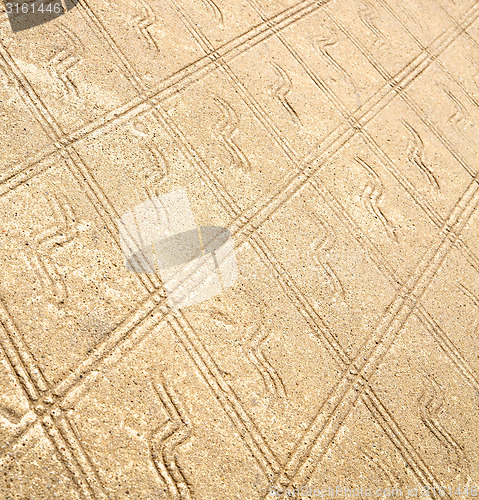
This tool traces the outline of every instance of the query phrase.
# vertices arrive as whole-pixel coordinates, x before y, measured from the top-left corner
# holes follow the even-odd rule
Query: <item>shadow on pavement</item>
[[[29,29],[53,20],[59,17],[65,13],[65,7],[67,11],[72,9],[78,4],[79,0],[63,0],[63,4],[61,0],[5,0],[4,1],[9,21],[13,32],[17,32]]]

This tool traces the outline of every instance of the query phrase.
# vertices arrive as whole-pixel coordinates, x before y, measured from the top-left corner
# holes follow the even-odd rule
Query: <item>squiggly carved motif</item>
[[[418,401],[418,406],[422,422],[436,439],[444,446],[449,453],[455,455],[456,459],[457,478],[461,480],[461,485],[468,484],[471,478],[469,464],[463,446],[457,442],[450,432],[440,423],[438,417],[444,405],[444,400],[440,386],[430,375],[431,385],[423,391]]]
[[[315,37],[313,40],[313,45],[319,52],[335,70],[339,74],[343,77],[350,89],[354,94],[356,98],[356,103],[359,108],[360,104],[360,101],[358,85],[352,77],[346,70],[330,53],[329,48],[335,46],[338,42],[336,34],[332,30],[328,29],[328,32],[321,37]]]
[[[153,159],[154,163],[143,168],[142,173],[144,180],[145,190],[149,199],[158,197],[160,193],[160,189],[169,175],[169,164],[165,156],[157,146],[151,143],[145,144],[145,148]]]
[[[374,45],[381,47],[390,42],[385,35],[377,26],[377,14],[376,10],[372,4],[365,0],[359,10],[359,16],[363,24],[372,32],[375,37]]]
[[[218,5],[212,0],[202,0],[203,4],[214,13],[212,14],[219,20],[221,24],[224,24],[224,17],[222,12]]]
[[[141,14],[135,17],[133,20],[137,27],[139,32],[142,36],[147,42],[151,49],[155,50],[159,50],[159,48],[156,41],[150,33],[149,29],[157,20],[156,16],[153,10],[149,4],[144,0],[138,0],[141,6],[142,10]]]
[[[76,34],[63,23],[59,22],[58,27],[66,43],[60,52],[49,59],[48,64],[48,69],[51,76],[59,80],[62,84],[66,93],[78,95],[78,87],[74,82],[70,74],[73,67],[78,64],[81,59],[81,55],[84,51],[84,46]]]
[[[277,371],[264,353],[263,347],[272,333],[264,326],[265,320],[264,308],[262,306],[258,315],[255,315],[254,320],[250,322],[254,327],[253,332],[249,338],[245,339],[242,348],[245,354],[259,373],[264,383],[266,390],[277,397],[285,397],[286,393],[283,381]],[[210,309],[210,316],[228,327],[233,327],[244,330],[244,326],[240,324],[227,313],[216,309]]]
[[[38,234],[34,239],[34,244],[29,254],[27,259],[30,265],[38,274],[43,283],[48,286],[52,293],[54,300],[58,303],[63,303],[68,296],[66,285],[62,276],[53,260],[52,253],[56,248],[63,247],[74,239],[79,233],[79,225],[76,220],[76,217],[67,197],[63,194],[57,195],[52,196],[54,203],[54,211],[60,214],[62,221],[62,225],[52,227]]]
[[[369,175],[369,181],[365,187],[362,196],[363,201],[367,208],[373,216],[375,218],[380,222],[390,239],[391,239],[397,243],[398,241],[396,231],[392,223],[388,219],[380,207],[379,203],[383,196],[384,190],[383,185],[378,175],[370,165],[358,156],[356,159],[357,163],[365,169]]]
[[[313,261],[324,271],[336,295],[345,296],[344,288],[340,280],[330,264],[328,258],[328,254],[333,247],[335,242],[335,237],[333,229],[324,219],[315,213],[311,215],[316,224],[317,222],[323,231],[323,235],[314,239],[310,246],[310,250]]]
[[[166,485],[171,498],[174,500],[192,500],[193,498],[190,486],[178,462],[175,449],[191,437],[191,425],[175,394],[169,389],[163,380],[157,384],[152,384],[155,392],[169,416],[168,421],[164,424],[153,430],[148,438],[149,445],[150,457],[155,469]]]
[[[283,68],[274,63],[270,63],[278,76],[278,81],[273,84],[271,88],[274,96],[278,99],[281,104],[292,118],[295,121],[300,122],[299,117],[296,111],[292,106],[288,99],[288,95],[291,91],[292,87],[292,82],[289,76]]]
[[[424,160],[424,144],[418,132],[407,122],[403,121],[403,124],[410,134],[410,140],[407,153],[409,162],[420,170],[427,178],[434,188],[439,189],[439,184],[437,179]]]
[[[457,128],[460,133],[464,133],[468,127],[472,125],[470,115],[466,108],[458,98],[449,90],[445,89],[446,94],[455,106],[455,110],[453,114],[449,117],[449,122],[453,124]]]
[[[268,339],[271,333],[264,325],[265,318],[263,309],[260,310],[260,324],[254,331],[246,345],[246,350],[248,357],[260,374],[266,387],[267,391],[279,397],[285,397],[286,395],[285,387],[281,378],[262,350],[263,346]]]
[[[222,119],[218,125],[220,135],[222,137],[225,149],[229,152],[233,162],[237,167],[244,170],[250,170],[250,164],[247,158],[241,149],[236,143],[233,137],[238,132],[239,123],[239,119],[237,114],[230,104],[220,97],[215,97],[215,101],[222,112]]]

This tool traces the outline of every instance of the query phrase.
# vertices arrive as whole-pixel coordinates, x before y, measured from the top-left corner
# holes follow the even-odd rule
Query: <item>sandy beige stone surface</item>
[[[57,19],[13,33],[4,4],[0,16],[0,499],[9,500],[253,500],[283,498],[465,498],[479,496],[479,133],[479,6],[476,0],[83,0]],[[173,310],[159,275],[127,271],[116,221],[145,200],[179,190],[186,192],[197,226],[228,227],[234,240],[239,275],[234,286],[201,303]]]

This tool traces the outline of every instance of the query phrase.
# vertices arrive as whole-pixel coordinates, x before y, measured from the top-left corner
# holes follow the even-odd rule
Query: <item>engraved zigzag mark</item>
[[[159,48],[156,41],[150,33],[149,29],[157,20],[156,16],[153,10],[149,4],[144,0],[138,0],[142,11],[139,15],[133,18],[133,22],[137,24],[138,31],[147,42],[150,47],[154,50],[159,50]]]
[[[286,397],[286,392],[284,384],[278,373],[267,358],[262,349],[263,346],[268,339],[271,333],[264,325],[262,321],[260,326],[255,330],[248,342],[246,349],[248,357],[261,375],[267,391],[273,394],[277,397]],[[262,317],[264,318],[263,312]]]
[[[173,500],[192,500],[192,495],[191,488],[176,458],[176,448],[187,440],[191,435],[191,425],[174,393],[168,389],[163,379],[160,383],[156,384],[152,383],[153,389],[169,415],[169,420],[163,425],[152,431],[149,437],[149,441],[150,457],[154,467],[166,485],[168,489],[170,496]]]
[[[295,122],[300,122],[299,116],[296,111],[292,106],[289,101],[287,96],[291,92],[292,86],[292,82],[289,76],[284,69],[275,63],[270,63],[273,68],[278,76],[278,81],[271,86],[271,90],[275,98],[278,99],[281,104],[292,118]]]
[[[26,258],[29,268],[38,275],[43,285],[51,294],[51,299],[56,303],[60,305],[64,303],[68,296],[68,291],[65,282],[57,265],[52,260],[50,257],[42,255],[38,252],[33,252]]]
[[[335,46],[338,42],[337,38],[336,33],[329,29],[328,30],[327,36],[317,37],[313,38],[313,44],[321,54],[335,61],[329,52],[329,47]]]
[[[448,121],[454,125],[460,133],[464,133],[466,131],[467,127],[472,125],[469,113],[461,101],[448,89],[444,89],[444,91],[449,98],[453,103],[455,107],[454,113],[449,117]]]
[[[144,146],[154,160],[154,163],[143,168],[142,173],[144,179],[145,189],[149,198],[153,198],[159,196],[159,191],[170,173],[169,164],[165,156],[159,148],[154,143],[149,143]]]
[[[58,79],[62,84],[66,93],[69,95],[74,94],[78,97],[78,88],[69,74],[71,70],[80,60],[80,56],[84,51],[84,47],[78,36],[63,23],[59,21],[58,25],[60,33],[64,37],[65,45],[60,52],[52,57],[48,61],[48,71],[52,77]]]
[[[265,315],[262,307],[260,313],[259,325],[254,330],[253,334],[246,340],[242,346],[244,352],[253,365],[258,371],[264,383],[266,390],[277,397],[286,397],[286,392],[284,384],[280,376],[261,349],[272,333],[264,325]],[[244,328],[240,325],[227,313],[216,308],[212,308],[209,312],[211,318],[218,322],[220,322],[227,327],[240,327],[242,331]]]
[[[315,37],[312,42],[313,45],[328,62],[343,78],[355,95],[356,97],[358,108],[360,102],[358,86],[355,81],[345,69],[329,52],[329,48],[335,46],[338,42],[336,33],[332,30],[328,28],[328,33],[320,37]]]
[[[50,250],[56,247],[60,247],[71,241],[79,232],[79,225],[76,221],[76,217],[73,209],[67,197],[63,194],[58,194],[51,196],[54,200],[54,205],[51,204],[51,197],[49,201],[54,211],[55,211],[59,214],[62,220],[62,224],[61,228],[53,227],[37,235],[34,242],[45,250]]]
[[[382,48],[385,44],[389,42],[387,38],[382,31],[378,29],[376,24],[378,16],[376,10],[371,3],[363,0],[363,4],[359,10],[359,16],[362,23],[374,34],[375,38],[373,45]]]
[[[437,382],[429,374],[429,378],[432,382],[422,393],[418,400],[418,406],[422,422],[427,428],[446,449],[450,453],[454,454],[456,457],[457,478],[461,478],[461,485],[470,481],[470,468],[463,446],[457,442],[448,430],[442,426],[438,419],[438,416],[444,404],[443,392]]]
[[[439,189],[439,184],[437,179],[429,167],[425,164],[424,157],[424,143],[419,134],[410,124],[402,120],[403,125],[409,133],[411,137],[408,147],[408,151],[407,153],[409,162],[415,166],[424,174],[435,189]]]
[[[398,243],[398,237],[394,226],[384,214],[378,203],[381,201],[384,193],[384,187],[378,175],[372,167],[360,157],[356,157],[355,160],[360,165],[367,171],[370,177],[369,181],[365,187],[362,195],[362,199],[367,208],[375,218],[379,220],[386,232],[389,238]]]
[[[222,24],[224,24],[224,18],[223,14],[221,10],[216,3],[212,0],[202,0],[203,4],[209,9],[211,10],[215,18]]]
[[[410,9],[405,8],[402,4],[398,4],[397,9],[403,14],[402,18],[407,17],[408,23],[413,23],[417,26],[422,28],[422,23],[420,19],[414,15]],[[384,1],[380,1],[383,7],[388,9],[389,13],[393,14],[396,12],[388,6],[390,5]],[[403,27],[407,28],[402,21],[399,21],[399,15],[392,16],[400,22]],[[410,31],[408,28],[407,32],[410,33]],[[422,48],[422,43],[421,46]]]
[[[53,297],[57,303],[63,303],[68,296],[66,285],[57,265],[53,261],[51,254],[56,248],[62,247],[73,240],[79,233],[80,227],[76,220],[75,215],[67,197],[62,194],[53,195],[54,202],[52,209],[60,215],[62,222],[59,227],[55,226],[48,229],[37,235],[34,239],[34,248],[27,257],[27,261],[30,267],[36,271],[43,283],[47,285],[52,292]]]
[[[223,99],[219,97],[215,97],[214,100],[222,112],[222,118],[218,125],[219,131],[224,143],[225,147],[231,156],[232,160],[236,167],[245,170],[250,170],[250,165],[249,161],[241,149],[236,143],[232,136],[238,131],[239,123],[239,119],[235,110]]]
[[[334,290],[335,295],[341,295],[344,299],[345,295],[344,288],[339,278],[329,263],[327,255],[333,247],[336,239],[333,228],[328,224],[326,220],[315,213],[312,213],[311,216],[316,223],[318,223],[323,231],[323,235],[314,239],[310,246],[310,253],[314,262],[324,271],[327,276],[330,283]]]
[[[36,253],[31,256],[30,261],[31,268],[35,270],[38,274],[45,287],[51,290],[53,300],[58,304],[63,304],[68,297],[68,291],[64,280],[58,267],[48,256],[44,256],[38,253]]]

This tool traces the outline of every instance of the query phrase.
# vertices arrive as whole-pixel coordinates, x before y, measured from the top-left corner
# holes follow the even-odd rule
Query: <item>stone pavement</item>
[[[46,3],[15,0],[0,6],[0,498],[7,500],[272,500],[276,498],[462,498],[479,496],[479,3],[474,0],[54,0],[62,6],[39,20],[31,10],[19,19],[13,9]],[[179,190],[187,195],[197,227],[226,228],[233,241],[238,274],[234,285],[196,303],[173,309],[160,273],[132,271],[123,254],[118,221],[137,206]]]

